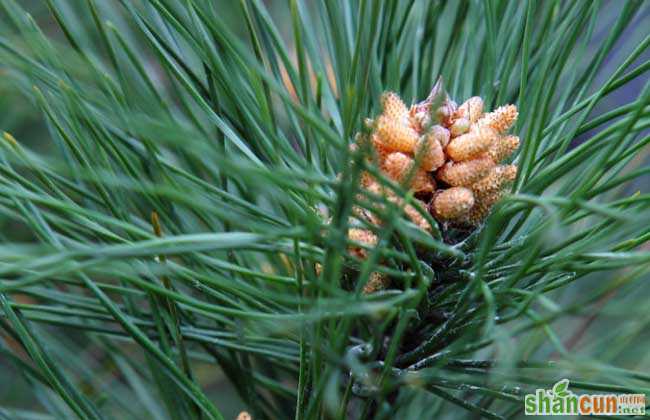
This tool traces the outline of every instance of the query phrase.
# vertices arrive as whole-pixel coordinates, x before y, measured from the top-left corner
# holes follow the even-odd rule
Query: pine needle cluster
[[[650,393],[647,304],[650,263],[650,165],[649,6],[645,1],[427,1],[305,0],[224,2],[197,0],[0,0],[0,209],[0,418],[21,419],[345,419],[512,418],[522,415],[524,395],[567,378],[574,393]],[[446,86],[426,98],[441,77]]]

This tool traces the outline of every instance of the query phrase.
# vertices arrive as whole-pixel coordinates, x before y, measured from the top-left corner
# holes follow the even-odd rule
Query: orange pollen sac
[[[383,163],[384,172],[393,180],[400,182],[404,179],[413,168],[414,163],[414,159],[404,153],[398,152],[388,154]]]
[[[400,120],[392,119],[385,115],[381,115],[377,120],[376,125],[376,131],[380,144],[386,149],[392,151],[397,151],[409,153],[413,152],[419,136],[415,130],[407,122]]]
[[[517,108],[513,105],[507,105],[498,108],[494,111],[483,116],[477,123],[482,126],[489,126],[499,133],[503,133],[509,129],[514,123],[517,118],[518,114]]]
[[[495,130],[489,127],[476,127],[468,133],[452,139],[445,150],[447,154],[453,161],[462,161],[471,159],[485,152],[495,140],[497,138],[497,134]]]
[[[462,118],[456,119],[450,128],[451,136],[456,137],[460,135],[464,134],[468,132],[471,126],[470,120],[464,117]]]
[[[519,137],[512,135],[508,135],[499,137],[490,147],[487,154],[491,157],[494,162],[500,162],[511,157],[514,152],[518,149],[520,142]]]
[[[475,194],[478,196],[486,195],[500,190],[515,180],[517,173],[517,167],[514,165],[497,165],[491,169],[489,173],[485,177],[474,184],[471,187]]]
[[[457,219],[467,215],[474,205],[475,201],[474,195],[470,189],[462,187],[453,187],[445,190],[439,190],[435,195],[432,201],[431,210],[433,216],[438,219],[445,221]]]
[[[437,171],[437,178],[442,181],[452,186],[469,186],[486,176],[495,165],[494,161],[490,157],[482,156],[475,159],[459,162],[448,162],[441,168]]]
[[[396,93],[392,92],[387,92],[382,95],[381,99],[381,103],[383,110],[382,114],[392,119],[401,119],[408,115],[408,109],[404,103],[401,99]]]

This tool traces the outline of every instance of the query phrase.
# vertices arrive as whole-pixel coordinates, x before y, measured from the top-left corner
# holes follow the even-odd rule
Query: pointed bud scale
[[[487,152],[490,157],[497,163],[502,161],[508,158],[516,151],[519,146],[520,142],[519,137],[512,135],[508,135],[506,136],[502,136],[496,139],[496,140],[490,147]]]
[[[491,127],[499,133],[503,133],[509,129],[517,119],[518,113],[516,106],[512,105],[507,105],[498,108],[494,111],[486,114],[477,122],[478,125]]]
[[[421,168],[426,171],[429,172],[433,171],[443,165],[445,161],[445,155],[440,143],[431,132],[426,135],[421,137],[418,142],[416,149],[416,156],[419,160]]]
[[[436,219],[449,221],[458,219],[466,216],[475,204],[474,196],[471,190],[461,187],[453,187],[445,190],[440,190],[435,194],[431,204],[431,211]]]
[[[446,151],[450,158],[457,162],[471,159],[480,155],[486,151],[497,137],[496,131],[488,127],[472,127],[471,131],[458,137],[452,139],[447,146]]]
[[[444,81],[441,75],[437,80],[426,99],[421,103],[426,104],[430,104],[438,99],[443,100],[448,98],[448,94],[444,91]]]
[[[480,157],[466,161],[456,162],[449,161],[436,172],[436,178],[452,186],[469,186],[486,176],[495,165],[494,161],[489,157],[483,155]]]
[[[452,137],[457,137],[468,132],[470,128],[470,120],[466,118],[457,118],[449,128]]]
[[[483,115],[483,111],[484,103],[481,97],[476,96],[470,98],[462,104],[459,107],[456,113],[456,118],[467,118],[472,123],[476,123]]]

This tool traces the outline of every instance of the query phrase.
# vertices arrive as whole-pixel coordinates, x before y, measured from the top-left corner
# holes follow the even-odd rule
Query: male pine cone
[[[386,176],[404,185],[418,195],[436,220],[453,225],[474,226],[480,223],[516,177],[516,166],[500,164],[515,152],[519,145],[519,137],[505,134],[516,120],[518,113],[514,105],[501,106],[492,112],[484,113],[483,99],[474,96],[458,106],[436,87],[428,99],[408,108],[395,92],[387,92],[381,96],[382,112],[374,121],[370,120],[370,145],[374,150],[375,162]],[[364,188],[378,189],[371,184],[378,182],[364,173]],[[437,95],[445,95],[442,104],[435,109],[431,109]]]
[[[518,113],[514,105],[502,106],[491,112],[484,113],[484,103],[481,97],[471,97],[459,106],[441,90],[437,83],[427,99],[408,108],[395,92],[384,93],[381,98],[382,113],[373,120],[365,120],[371,133],[357,136],[357,143],[365,142],[372,152],[370,160],[388,177],[415,193],[416,202],[408,205],[367,173],[362,174],[361,188],[371,194],[377,194],[400,207],[411,221],[425,231],[431,231],[429,224],[415,208],[420,207],[426,208],[434,219],[447,225],[470,227],[480,224],[517,176],[517,165],[501,164],[516,151],[520,142],[518,136],[506,134],[516,120]],[[376,246],[376,236],[368,230],[354,228],[349,231],[350,240],[371,247]],[[356,209],[354,213],[379,226],[383,221],[372,213]],[[348,249],[352,255],[363,258],[367,250],[352,246]]]

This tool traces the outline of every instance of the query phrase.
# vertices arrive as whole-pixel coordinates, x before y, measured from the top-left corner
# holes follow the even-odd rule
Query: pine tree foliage
[[[648,152],[650,117],[649,51],[650,3],[641,1],[363,0],[240,2],[197,0],[47,0],[40,2],[0,0],[0,103],[4,135],[0,142],[0,354],[1,383],[28,390],[26,399],[0,397],[0,418],[25,419],[84,418],[232,418],[243,408],[255,419],[517,417],[523,413],[523,395],[569,377],[574,392],[650,392],[648,314],[650,203]],[[374,169],[348,147],[364,128],[364,118],[379,114],[381,93],[395,91],[409,104],[425,98],[439,77],[453,98],[483,97],[487,110],[511,102],[520,110],[514,132],[522,141],[514,160],[519,169],[513,188],[478,228],[462,232],[437,223],[431,234],[421,231],[395,206],[359,192],[361,172]],[[374,230],[378,242],[360,258],[348,252],[351,209],[378,207],[389,222]],[[391,277],[389,289],[365,295],[361,289],[377,271]],[[225,405],[213,384],[225,381],[239,394],[242,407]],[[382,183],[407,203],[413,196],[383,176]]]

